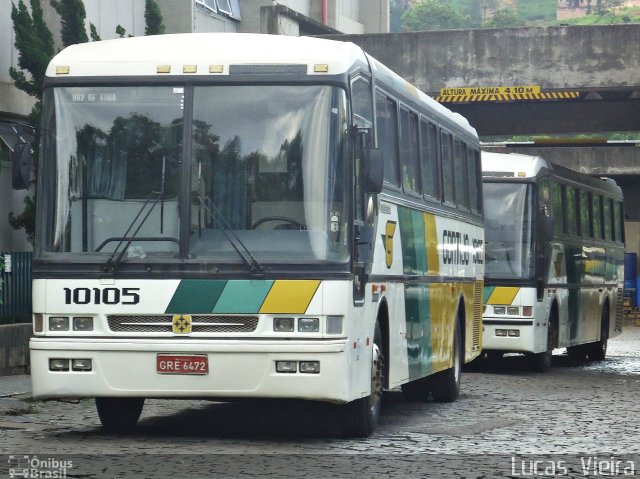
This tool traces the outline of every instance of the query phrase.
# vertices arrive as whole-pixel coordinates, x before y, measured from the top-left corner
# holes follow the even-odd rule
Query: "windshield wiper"
[[[116,246],[113,252],[104,265],[104,270],[114,272],[116,268],[121,262],[124,256],[131,244],[157,204],[162,200],[164,196],[162,192],[158,192],[152,191],[145,201]],[[144,216],[139,222],[137,227],[130,237],[129,233],[145,210],[146,208],[147,209],[146,214]],[[118,255],[119,249],[126,240],[127,242]],[[151,206],[148,208],[147,207],[151,202]],[[117,258],[114,257],[118,254]]]
[[[222,232],[232,246],[248,267],[251,273],[259,274],[264,273],[265,267],[257,261],[246,246],[236,234],[231,226],[218,209],[210,198],[198,196],[197,198],[204,209],[215,218]]]

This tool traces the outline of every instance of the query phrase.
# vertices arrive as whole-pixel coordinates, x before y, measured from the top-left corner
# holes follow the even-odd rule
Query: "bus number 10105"
[[[65,304],[77,304],[81,305],[92,304],[105,304],[109,305],[122,304],[138,304],[140,300],[139,292],[140,288],[87,288],[81,287],[79,288],[63,288],[65,297]]]

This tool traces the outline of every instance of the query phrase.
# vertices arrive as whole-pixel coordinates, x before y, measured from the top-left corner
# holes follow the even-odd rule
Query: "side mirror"
[[[376,194],[381,192],[383,183],[384,173],[384,163],[381,149],[371,148],[362,165],[362,191],[365,193]]]
[[[32,154],[31,145],[28,143],[17,143],[11,155],[12,163],[12,187],[16,190],[21,190],[28,189],[30,185],[32,160]]]

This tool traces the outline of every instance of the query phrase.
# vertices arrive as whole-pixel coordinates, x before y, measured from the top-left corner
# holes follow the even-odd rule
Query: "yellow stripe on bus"
[[[276,280],[260,309],[259,313],[264,314],[304,314],[308,307],[320,284],[320,280]]]
[[[519,287],[496,287],[487,300],[487,304],[498,305],[508,305],[512,304],[514,300],[520,289]]]
[[[437,235],[435,215],[426,213],[424,215],[425,233],[427,253],[428,276],[437,276],[440,274],[439,267],[438,239]]]

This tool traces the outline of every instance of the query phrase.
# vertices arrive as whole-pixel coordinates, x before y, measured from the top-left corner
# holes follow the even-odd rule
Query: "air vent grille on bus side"
[[[241,333],[252,332],[256,330],[258,322],[258,316],[236,316],[204,315],[191,315],[192,333]],[[110,331],[118,332],[141,333],[172,333],[172,315],[109,315],[107,318]]]
[[[482,330],[482,311],[483,307],[482,303],[483,283],[477,280],[474,285],[474,304],[473,325],[472,350],[476,351],[480,349],[480,345]]]

